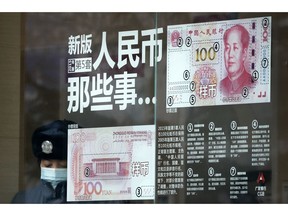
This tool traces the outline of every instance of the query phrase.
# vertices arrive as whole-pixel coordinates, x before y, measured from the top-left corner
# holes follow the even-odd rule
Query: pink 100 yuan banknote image
[[[167,73],[166,108],[174,108],[204,106],[261,103],[270,102],[271,69],[271,17],[256,18],[232,20],[192,24],[188,24],[168,26],[167,33]]]
[[[67,201],[81,201],[114,200],[154,199],[155,175],[155,126],[151,125],[145,125],[141,126],[119,127],[100,128],[72,129],[68,130],[68,156],[67,195]]]

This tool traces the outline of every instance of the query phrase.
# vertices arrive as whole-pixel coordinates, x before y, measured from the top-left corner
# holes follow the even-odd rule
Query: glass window
[[[2,96],[5,103],[13,98],[18,101],[10,110],[3,109],[2,115],[18,117],[14,121],[18,129],[12,128],[7,132],[1,129],[3,143],[16,139],[8,146],[2,143],[1,177],[7,186],[0,186],[0,202],[9,204],[16,192],[32,188],[39,183],[42,174],[39,161],[33,153],[31,136],[38,127],[58,119],[74,121],[68,127],[67,144],[67,202],[86,203],[265,203],[288,203],[287,153],[286,112],[287,107],[285,86],[287,75],[287,13],[133,13],[126,13],[27,13],[1,14],[1,25],[5,32],[1,35],[3,45],[12,60],[8,63],[0,62],[13,74],[3,73],[6,79],[1,80]],[[17,171],[12,176],[7,174],[6,166]],[[13,112],[13,107],[21,107]]]

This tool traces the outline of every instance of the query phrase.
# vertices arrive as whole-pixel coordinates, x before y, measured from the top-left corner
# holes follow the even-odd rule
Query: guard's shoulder
[[[16,193],[13,198],[12,197],[11,203],[26,203],[25,200],[26,200],[25,196],[26,198],[26,191],[20,191]]]
[[[25,190],[20,191],[15,194],[11,201],[11,203],[19,203],[17,204],[24,203],[38,203],[39,201],[39,197],[41,193],[41,183],[33,187],[29,188]]]

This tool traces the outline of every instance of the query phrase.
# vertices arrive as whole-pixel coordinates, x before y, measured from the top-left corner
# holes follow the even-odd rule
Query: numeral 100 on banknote
[[[203,47],[198,47],[196,50],[195,58],[196,58],[195,62],[206,62],[206,60],[211,61],[215,60],[216,56],[217,58],[216,54],[219,50],[219,44],[220,43],[216,42],[212,44],[214,45],[207,48],[205,46]]]

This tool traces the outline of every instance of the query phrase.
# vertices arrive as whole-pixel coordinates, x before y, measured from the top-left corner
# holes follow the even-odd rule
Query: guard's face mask
[[[46,180],[44,181],[50,182],[53,188],[55,189],[58,183],[62,182],[67,180],[67,168],[51,168],[41,167],[41,179]]]

